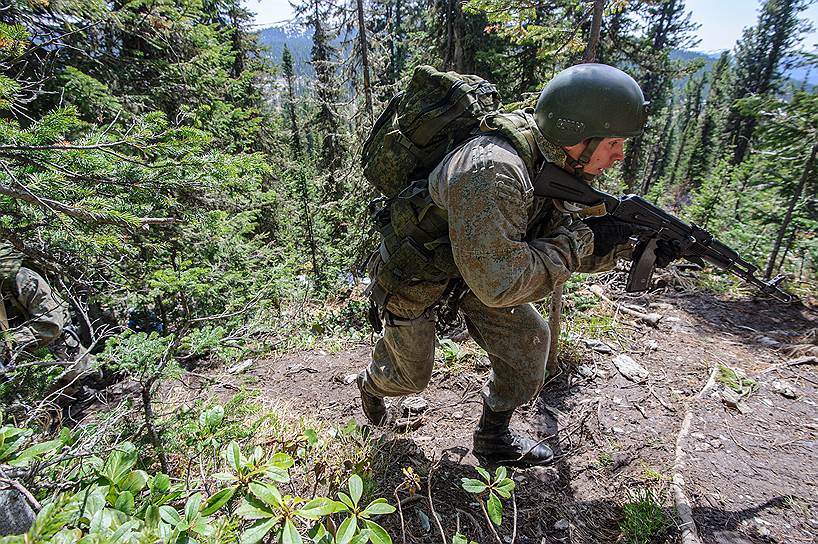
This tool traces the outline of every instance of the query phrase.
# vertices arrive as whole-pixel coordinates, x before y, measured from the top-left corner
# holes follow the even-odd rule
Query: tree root
[[[701,544],[693,516],[691,504],[684,490],[685,482],[683,476],[686,466],[686,459],[687,455],[684,450],[684,442],[690,432],[693,414],[691,407],[700,401],[703,397],[714,385],[718,367],[713,367],[708,380],[703,388],[686,404],[685,415],[681,428],[677,436],[673,474],[671,486],[673,493],[675,507],[681,522],[680,527],[682,544]]]

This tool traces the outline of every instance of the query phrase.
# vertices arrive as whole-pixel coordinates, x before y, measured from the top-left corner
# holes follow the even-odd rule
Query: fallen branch
[[[615,307],[619,311],[631,316],[639,319],[653,327],[657,327],[659,323],[664,316],[656,313],[643,313],[616,302],[609,298],[605,295],[601,286],[595,284],[590,286],[590,291],[599,298]]]
[[[683,447],[691,426],[693,413],[690,407],[702,399],[706,392],[710,390],[715,384],[716,375],[719,367],[715,366],[711,372],[709,378],[703,388],[687,403],[685,416],[680,430],[676,440],[675,458],[671,486],[673,493],[675,507],[680,518],[681,544],[701,544],[693,516],[690,501],[684,490],[685,482],[683,476],[686,466],[686,454]]]
[[[0,478],[0,482],[8,484],[8,486],[12,487],[22,494],[29,502],[35,511],[38,512],[43,508],[33,495],[20,483],[15,480]]]
[[[760,372],[759,374],[766,374],[773,371],[783,368],[799,365],[806,364],[818,364],[818,357],[812,356],[804,356],[779,364],[775,365]]]

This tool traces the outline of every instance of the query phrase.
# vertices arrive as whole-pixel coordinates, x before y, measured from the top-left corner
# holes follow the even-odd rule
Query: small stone
[[[563,531],[568,530],[570,526],[570,522],[566,519],[561,519],[554,524],[554,529],[558,531]]]
[[[418,414],[423,412],[428,408],[428,403],[423,397],[417,396],[410,397],[406,397],[403,401],[401,406],[402,406],[403,413],[407,415],[412,414]]]
[[[346,375],[343,379],[343,383],[346,385],[349,385],[355,382],[357,379],[358,374],[352,373],[354,374],[350,374]]]
[[[241,362],[227,369],[227,373],[231,374],[235,374],[243,372],[251,367],[255,363],[254,359],[248,359]]]
[[[780,342],[774,339],[767,336],[760,336],[756,338],[757,342],[763,346],[768,347],[778,347],[782,344]]]
[[[626,452],[615,452],[611,457],[612,464],[611,466],[612,470],[618,469],[628,465],[631,463],[632,459],[631,455]]]
[[[694,451],[699,452],[707,451],[709,450],[711,446],[706,442],[699,442],[701,443],[697,443],[694,447]]]
[[[550,484],[557,482],[559,479],[559,475],[555,467],[534,466],[526,470],[527,473],[543,483]]]
[[[3,514],[0,518],[0,536],[17,535],[25,533],[29,530],[35,519],[35,514],[24,495],[15,489],[8,490],[0,490],[0,510]]]
[[[452,413],[452,417],[455,419],[462,419],[464,416],[464,412],[459,410]]]
[[[613,348],[605,342],[595,339],[584,339],[583,342],[586,346],[594,351],[601,353],[613,353]]]
[[[491,363],[488,357],[480,357],[476,359],[475,363],[475,367],[478,369],[487,369],[491,368]]]
[[[592,366],[583,364],[577,367],[577,371],[579,375],[588,379],[592,378],[597,374]]]
[[[645,347],[650,350],[657,350],[659,346],[659,343],[655,340],[652,339],[645,342]]]
[[[773,388],[776,392],[780,394],[784,397],[790,399],[796,399],[797,396],[790,384],[783,380],[774,380],[772,384]]]
[[[641,383],[645,381],[649,375],[648,371],[627,355],[619,355],[613,359],[613,362],[619,372],[627,379],[636,383]]]
[[[614,433],[619,434],[624,434],[625,432],[626,431],[622,428],[618,427],[613,427],[612,430]]]
[[[420,509],[416,509],[416,513],[417,513],[422,530],[424,534],[431,532],[431,527],[430,520],[427,514]]]

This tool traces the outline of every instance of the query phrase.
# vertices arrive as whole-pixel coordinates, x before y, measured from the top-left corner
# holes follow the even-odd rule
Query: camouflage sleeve
[[[528,220],[528,211],[533,201],[533,188],[523,162],[510,145],[496,137],[483,137],[473,140],[451,155],[432,175],[430,190],[435,201],[448,211],[449,231],[454,259],[467,285],[485,305],[495,307],[509,307],[541,299],[553,290],[554,285],[565,281],[593,249],[593,233],[580,221],[573,221],[568,217],[544,236],[528,242],[524,241]]]
[[[37,273],[27,268],[21,268],[16,277],[17,300],[21,307],[26,311],[27,319],[22,325],[13,329],[13,335],[15,343],[19,348],[31,350],[46,346],[60,336],[67,319],[67,309],[64,302],[59,301],[54,295],[48,283]]]

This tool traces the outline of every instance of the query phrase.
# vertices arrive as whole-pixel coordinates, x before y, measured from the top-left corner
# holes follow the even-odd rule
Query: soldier
[[[624,139],[642,133],[648,110],[640,87],[630,76],[615,68],[597,63],[573,66],[556,75],[543,89],[535,109],[519,112],[536,143],[535,157],[524,157],[508,139],[492,133],[477,135],[449,154],[430,174],[427,187],[434,204],[447,211],[449,239],[454,260],[465,288],[459,305],[471,336],[488,354],[493,370],[482,390],[483,412],[473,437],[474,455],[495,462],[515,462],[524,466],[551,462],[553,454],[549,446],[510,430],[509,425],[514,410],[534,397],[545,382],[550,336],[546,320],[531,303],[542,299],[573,273],[611,270],[618,257],[630,254],[630,227],[606,217],[579,218],[593,213],[570,203],[534,197],[528,164],[542,165],[545,160],[589,181],[623,158]],[[385,297],[383,336],[376,343],[370,365],[357,377],[365,416],[376,425],[388,421],[384,398],[422,392],[431,377],[435,347],[435,307],[442,298],[451,294],[453,282],[409,282]],[[383,261],[376,257],[371,271],[376,291]]]
[[[88,356],[76,337],[69,332],[71,321],[67,303],[55,295],[47,281],[35,271],[23,265],[23,255],[7,242],[0,242],[0,290],[4,301],[0,308],[0,326],[3,356],[0,360],[0,372],[4,371],[4,363],[12,363],[24,354],[30,354],[38,349],[46,347],[59,359],[72,363],[55,381],[54,386],[62,386],[75,382],[78,377],[88,372]]]

